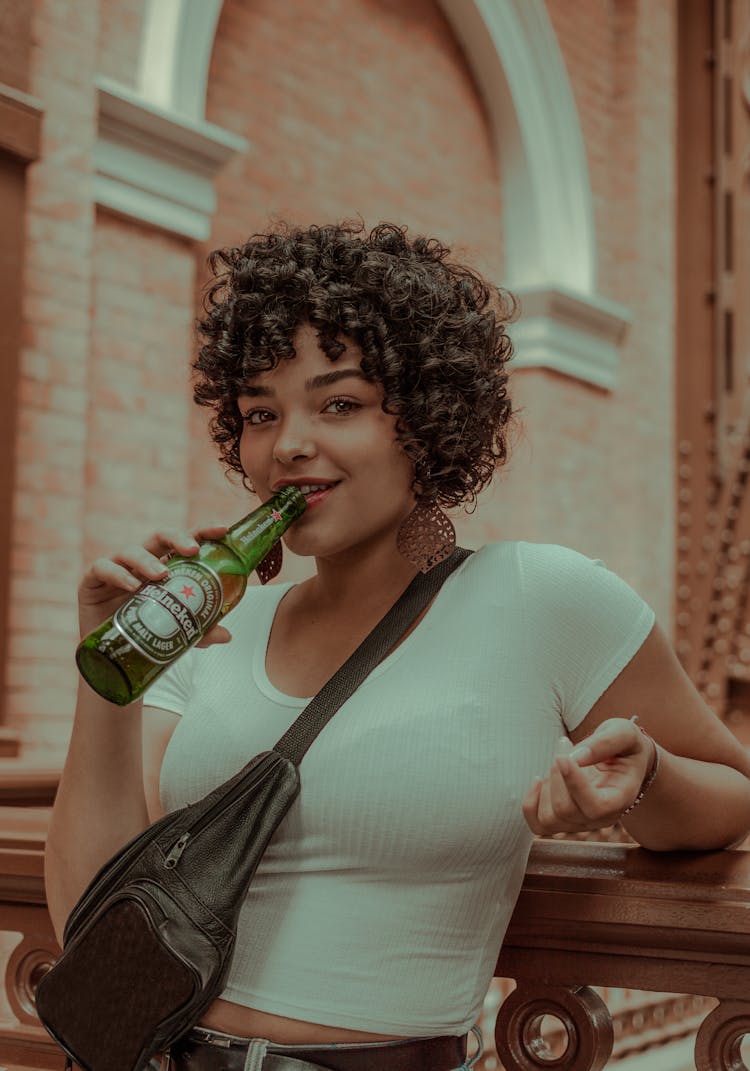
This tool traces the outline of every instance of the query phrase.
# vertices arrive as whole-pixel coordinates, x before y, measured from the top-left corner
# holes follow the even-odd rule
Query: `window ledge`
[[[4,83],[0,83],[0,149],[9,153],[28,163],[39,158],[41,128],[44,112],[43,102],[36,98]]]
[[[627,308],[600,295],[583,294],[552,286],[515,289],[511,288],[521,302],[521,318],[508,329],[515,348],[514,366],[520,368],[545,367],[611,391],[617,387],[619,376],[619,348],[632,317]]]
[[[156,106],[132,90],[102,76],[97,81],[99,113],[98,135],[94,153],[94,187],[96,203],[118,213],[159,227],[173,234],[200,241],[209,238],[216,199],[213,182],[218,172],[230,158],[249,149],[247,140],[211,123]]]

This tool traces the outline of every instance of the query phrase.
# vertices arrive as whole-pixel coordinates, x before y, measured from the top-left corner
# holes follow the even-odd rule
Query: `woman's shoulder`
[[[519,560],[525,565],[539,569],[588,570],[592,568],[607,568],[606,564],[602,559],[593,557],[575,548],[564,544],[544,542],[536,542],[523,540],[515,542],[516,552]]]
[[[601,559],[592,557],[570,546],[556,543],[535,542],[527,540],[509,540],[484,544],[473,556],[477,575],[500,578],[501,582],[514,580],[520,597],[540,603],[589,599],[603,591],[629,588],[628,584]]]
[[[515,545],[522,591],[529,604],[538,606],[548,613],[567,612],[573,620],[582,614],[591,619],[615,615],[653,617],[654,611],[629,580],[616,569],[609,566],[603,559],[590,556],[574,548],[561,544],[518,541]]]
[[[589,557],[580,551],[562,544],[535,542],[524,540],[506,540],[487,543],[477,549],[473,557],[477,566],[488,567],[495,566],[535,568],[541,570],[576,569],[607,566],[601,559]]]

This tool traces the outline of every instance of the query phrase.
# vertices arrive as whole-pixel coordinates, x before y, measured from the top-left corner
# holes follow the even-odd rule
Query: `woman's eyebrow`
[[[357,378],[369,383],[371,382],[360,369],[343,369],[336,370],[313,377],[305,381],[305,390],[310,391],[329,386],[346,378]],[[270,388],[245,384],[240,391],[240,396],[257,397],[271,397],[275,395],[275,391]]]

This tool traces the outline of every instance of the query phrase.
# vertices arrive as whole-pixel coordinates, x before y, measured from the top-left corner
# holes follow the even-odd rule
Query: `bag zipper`
[[[190,838],[191,834],[189,832],[183,834],[170,850],[163,864],[165,868],[173,868],[179,860]]]
[[[282,761],[282,756],[273,751],[255,771],[255,776],[249,783],[243,779],[229,792],[191,824],[187,830],[182,833],[177,841],[173,844],[165,858],[163,866],[167,869],[172,869],[177,865],[189,841],[200,833],[204,827],[212,821],[228,807],[253,787],[262,776]]]
[[[121,849],[115,866],[111,867],[114,857],[103,864],[91,880],[86,890],[75,906],[65,926],[64,937],[64,945],[68,942],[80,924],[80,919],[89,909],[92,902],[108,896],[113,885],[118,881],[121,874],[126,870],[145,842],[157,839],[161,835],[154,832],[153,825],[161,822],[166,826],[175,821],[175,814],[167,814],[145,829]],[[262,774],[271,760],[281,761],[281,757],[278,752],[271,752],[257,770],[258,775]],[[99,878],[109,869],[103,889],[99,887]],[[250,785],[242,781],[245,789],[251,788],[255,780]],[[208,815],[213,816],[215,812],[212,808]],[[225,799],[227,805],[233,801]],[[217,803],[215,807],[221,808],[221,804]],[[241,790],[235,789],[239,795]]]

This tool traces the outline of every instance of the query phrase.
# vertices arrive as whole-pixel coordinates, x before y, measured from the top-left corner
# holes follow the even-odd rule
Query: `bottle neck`
[[[303,494],[296,488],[286,488],[279,492],[245,517],[230,527],[223,540],[238,556],[249,573],[261,562],[284,532],[306,509],[306,501]]]

